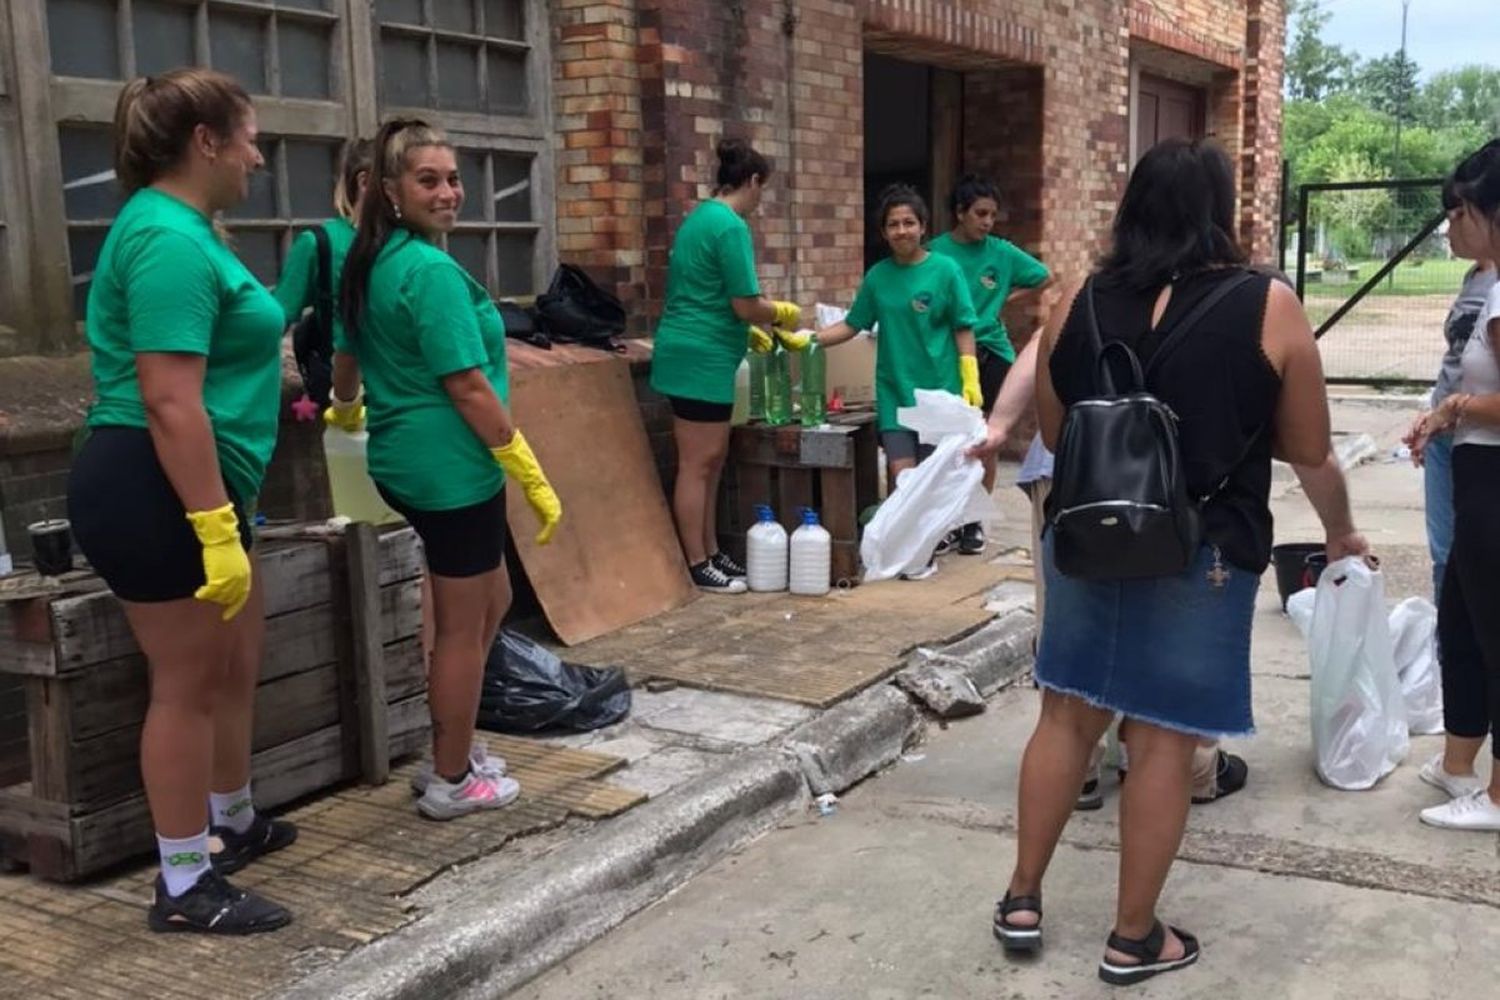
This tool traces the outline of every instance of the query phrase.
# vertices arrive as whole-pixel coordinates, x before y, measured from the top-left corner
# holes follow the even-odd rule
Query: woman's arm
[[[740,297],[731,299],[731,305],[737,318],[748,324],[767,325],[773,324],[778,314],[776,303],[763,296],[746,298]]]
[[[1039,428],[1045,448],[1055,450],[1066,408],[1058,396],[1050,374],[1050,358],[1075,299],[1083,285],[1083,279],[1076,279],[1064,292],[1058,308],[1054,309],[1040,335],[1034,339],[1038,341],[1035,382],[1035,391]]]
[[[486,447],[491,449],[509,444],[516,433],[513,421],[488,380],[479,368],[471,368],[444,376],[442,382],[445,392],[466,423]]]
[[[986,440],[968,453],[973,457],[982,458],[997,454],[1006,442],[1017,423],[1035,405],[1037,374],[1037,361],[1042,334],[1039,330],[1029,340],[1016,359],[1003,382],[988,420]]]
[[[336,401],[354,402],[360,390],[361,372],[357,359],[353,354],[336,350],[333,359],[332,396]]]
[[[846,342],[857,336],[859,331],[845,321],[839,321],[816,332],[813,338],[821,347],[832,347]]]
[[[1280,373],[1282,385],[1274,420],[1274,455],[1294,465],[1317,466],[1325,460],[1331,445],[1331,426],[1321,359],[1309,322],[1294,292],[1279,282],[1270,282],[1262,338],[1267,356]]]
[[[1368,555],[1369,543],[1355,527],[1345,478],[1335,453],[1330,449],[1323,461],[1315,465],[1293,465],[1294,470],[1325,531],[1328,558],[1330,562],[1352,555]]]
[[[316,266],[316,239],[311,231],[307,230],[299,234],[292,244],[274,290],[274,296],[283,309],[286,324],[290,325],[298,320],[305,308],[311,304],[313,277]]]
[[[149,431],[158,458],[167,477],[187,511],[213,511],[229,503],[220,471],[214,434],[203,400],[202,391],[207,359],[203,355],[166,353],[141,353],[136,355],[136,368]]]

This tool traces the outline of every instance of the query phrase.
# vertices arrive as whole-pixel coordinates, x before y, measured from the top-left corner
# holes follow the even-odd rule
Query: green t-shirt
[[[88,418],[89,426],[148,427],[135,362],[138,353],[184,353],[206,357],[203,399],[213,430],[222,477],[237,499],[247,504],[258,494],[276,442],[280,403],[283,313],[275,299],[218,237],[209,218],[180,200],[150,187],[132,194],[113,223],[98,258],[87,305],[86,325],[96,397]]]
[[[944,390],[958,394],[962,387],[954,331],[975,327],[975,314],[965,279],[957,264],[944,256],[929,252],[921,262],[904,266],[890,257],[874,265],[866,274],[846,321],[856,329],[870,329],[878,323],[876,370],[876,396],[879,430],[902,430],[896,415],[898,407],[913,406],[915,389]]]
[[[731,299],[759,296],[760,288],[755,271],[750,230],[746,222],[725,203],[715,199],[703,202],[685,219],[674,239],[670,257],[664,311],[655,333],[651,386],[665,395],[722,404],[733,403],[735,374],[746,352],[747,324],[734,314]]]
[[[1051,276],[1043,264],[1008,241],[994,236],[972,243],[960,243],[946,232],[932,240],[927,248],[932,252],[951,258],[958,263],[966,279],[977,317],[974,332],[978,345],[1009,362],[1015,361],[1016,353],[999,314],[1013,288],[1034,288],[1044,283]]]
[[[316,238],[309,228],[300,233],[293,241],[274,290],[275,297],[284,310],[286,324],[297,322],[305,309],[314,305],[317,292],[316,272],[317,266],[317,251]],[[354,227],[345,219],[336,216],[321,225],[329,237],[331,271],[329,281],[335,304],[335,326],[339,322],[337,318],[337,303],[344,262],[356,235]]]
[[[383,247],[371,271],[366,308],[357,336],[349,337],[341,328],[335,331],[335,347],[358,358],[364,383],[369,439],[367,458],[370,476],[404,504],[423,511],[453,510],[489,500],[502,487],[505,477],[488,450],[454,406],[443,385],[443,377],[475,367],[481,370],[503,403],[509,400],[504,324],[488,293],[449,254],[400,227]]]

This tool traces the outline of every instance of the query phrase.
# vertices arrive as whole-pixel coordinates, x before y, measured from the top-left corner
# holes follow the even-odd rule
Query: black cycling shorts
[[[428,511],[416,509],[402,502],[380,484],[376,483],[377,490],[388,505],[410,524],[423,543],[427,567],[434,575],[452,578],[472,577],[498,569],[503,559],[508,533],[504,486],[489,499],[470,506],[442,511]]]
[[[730,423],[733,412],[733,404],[723,404],[672,396],[666,396],[675,417],[684,421],[700,423]]]
[[[121,600],[142,603],[155,603],[190,598],[205,582],[201,545],[186,517],[185,508],[159,462],[149,431],[143,428],[110,426],[91,429],[69,472],[68,513],[75,542],[95,571]],[[227,491],[239,519],[241,542],[248,552],[252,546],[251,527],[241,500]]]
[[[987,417],[995,404],[1004,381],[1012,366],[1012,362],[1007,361],[1001,356],[982,346],[978,349],[978,355],[981,389],[983,401],[982,410]]]

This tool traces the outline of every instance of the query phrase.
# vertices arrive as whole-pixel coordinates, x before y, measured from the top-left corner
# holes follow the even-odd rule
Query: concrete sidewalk
[[[1094,971],[1111,921],[1117,849],[1115,781],[1106,779],[1106,808],[1071,821],[1046,888],[1048,946],[1039,963],[1010,963],[990,935],[990,914],[1013,859],[1017,758],[1035,718],[1037,694],[1024,684],[996,694],[984,715],[935,732],[896,766],[844,796],[832,817],[797,816],[772,835],[713,867],[679,892],[515,994],[516,1000],[774,998],[1044,997],[1083,998],[1119,995],[1098,982]],[[1500,940],[1488,932],[1500,907],[1500,836],[1435,830],[1418,824],[1416,813],[1442,796],[1418,780],[1416,770],[1441,739],[1416,738],[1408,761],[1371,792],[1338,792],[1321,785],[1311,771],[1306,645],[1280,611],[1269,576],[1259,598],[1253,647],[1258,736],[1233,747],[1251,763],[1251,784],[1237,796],[1193,810],[1188,835],[1163,901],[1163,916],[1202,935],[1205,957],[1197,968],[1130,991],[1132,996],[1237,1000],[1437,997],[1470,993],[1500,962]],[[1339,406],[1340,427],[1361,423],[1378,445],[1377,458],[1350,476],[1357,520],[1384,557],[1392,597],[1430,589],[1421,516],[1421,475],[1407,463],[1386,459],[1408,417],[1396,409]],[[1278,541],[1318,539],[1317,523],[1295,485],[1286,484],[1275,502]]]

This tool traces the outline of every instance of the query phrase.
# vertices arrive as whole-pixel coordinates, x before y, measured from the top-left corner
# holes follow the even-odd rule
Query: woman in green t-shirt
[[[1046,266],[1010,242],[992,234],[999,212],[999,195],[993,184],[983,178],[967,174],[956,183],[949,203],[955,219],[954,229],[930,241],[929,251],[952,258],[964,272],[976,310],[975,334],[984,412],[988,418],[1005,378],[1017,357],[1005,325],[1001,310],[1013,304],[1039,305],[1042,292],[1054,282]],[[975,521],[947,538],[939,551],[956,547],[961,554],[976,555],[985,549],[983,526]],[[992,454],[984,460],[984,489],[993,493],[997,462]]]
[[[250,562],[250,517],[277,437],[283,314],[277,302],[221,239],[212,218],[246,199],[251,175],[262,166],[255,112],[243,87],[226,75],[199,68],[131,81],[120,94],[115,113],[116,175],[128,198],[109,230],[94,269],[85,318],[95,390],[86,439],[71,468],[67,506],[79,547],[118,598],[150,669],[150,699],[140,740],[141,771],[162,862],[147,923],[152,930],[234,935],[274,930],[292,919],[286,910],[256,894],[233,887],[222,877],[296,839],[296,827],[255,812],[249,785],[254,695],[264,643],[263,594]]]
[[[883,191],[876,221],[892,253],[867,271],[846,319],[814,333],[779,334],[790,349],[803,350],[814,338],[822,346],[835,346],[878,324],[876,368],[876,402],[881,443],[886,454],[889,482],[892,490],[899,474],[930,454],[932,447],[919,445],[917,434],[898,424],[897,408],[913,406],[917,389],[942,390],[962,395],[972,406],[982,402],[974,333],[976,319],[967,283],[958,265],[948,258],[928,251],[923,244],[928,218],[927,206],[919,194],[909,186],[896,184]]]
[[[302,231],[293,241],[274,290],[288,325],[297,324],[292,336],[296,359],[308,396],[320,406],[328,406],[331,381],[331,358],[336,309],[335,303],[346,256],[355,236],[355,220],[367,185],[372,163],[372,143],[366,139],[347,140],[341,151],[333,198],[336,215],[319,226]],[[321,274],[319,241],[326,243],[327,274]],[[311,307],[314,311],[304,319],[303,312]]]
[[[503,558],[507,531],[504,485],[513,477],[543,525],[537,541],[546,545],[562,517],[561,504],[507,408],[508,380],[504,326],[489,293],[435,242],[455,228],[464,195],[454,149],[442,132],[418,120],[398,119],[383,125],[374,141],[372,172],[342,276],[330,422],[352,431],[362,426],[368,403],[368,470],[385,501],[411,524],[422,540],[433,596],[434,647],[427,682],[433,729],[433,766],[414,779],[421,814],[442,820],[507,805],[519,795],[519,785],[473,741],[484,665],[512,596]]]
[[[772,169],[767,159],[741,139],[725,139],[717,145],[718,163],[716,196],[698,205],[677,230],[671,251],[664,309],[655,334],[650,385],[672,405],[677,456],[673,509],[679,536],[695,584],[705,592],[742,593],[747,589],[744,569],[718,549],[716,515],[718,485],[728,450],[735,378],[748,346],[762,353],[772,348],[771,339],[753,324],[773,325],[794,330],[801,317],[797,305],[764,298],[755,271],[750,231],[745,219],[756,211]]]

